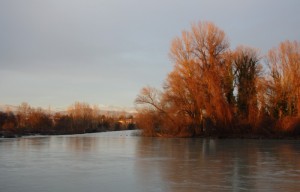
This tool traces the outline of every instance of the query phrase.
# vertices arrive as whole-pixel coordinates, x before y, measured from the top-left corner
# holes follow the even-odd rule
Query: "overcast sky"
[[[299,41],[300,35],[300,0],[294,0],[150,0],[5,0],[0,0],[0,104],[18,105],[22,102],[27,102],[33,106],[64,108],[77,101],[110,106],[132,107],[135,97],[143,86],[150,85],[160,88],[166,76],[172,70],[172,64],[168,56],[170,45],[173,38],[180,35],[182,30],[188,30],[192,23],[200,21],[211,21],[224,30],[229,38],[232,50],[239,44],[260,48],[262,55],[286,39]]]

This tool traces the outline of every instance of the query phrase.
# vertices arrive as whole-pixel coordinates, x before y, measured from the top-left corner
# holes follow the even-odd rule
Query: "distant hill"
[[[0,104],[0,111],[4,112],[8,111],[17,112],[18,108],[19,107],[11,105],[3,104],[4,105]]]

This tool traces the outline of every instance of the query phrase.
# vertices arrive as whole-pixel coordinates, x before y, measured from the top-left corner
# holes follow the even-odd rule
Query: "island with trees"
[[[143,88],[135,100],[137,114],[113,116],[100,114],[96,106],[92,107],[88,104],[77,102],[62,113],[58,112],[54,113],[40,108],[32,108],[26,103],[22,103],[15,112],[9,110],[0,112],[0,137],[13,137],[22,135],[43,134],[71,134],[132,129],[138,128],[142,130],[142,135],[156,137],[193,137],[248,138],[300,138],[300,42],[286,40],[268,52],[266,56],[261,56],[258,49],[245,46],[239,46],[232,51],[225,32],[210,22],[201,22],[192,25],[190,31],[183,31],[181,36],[174,39],[170,49],[170,57],[174,65],[172,71],[168,74],[162,89],[158,89],[148,86]]]
[[[0,137],[15,137],[27,135],[37,135],[35,134],[46,135],[71,134],[77,134],[110,131],[128,130],[135,129],[135,126],[133,118],[133,114],[124,112],[107,112],[103,114],[97,106],[92,107],[88,104],[83,102],[76,102],[65,111],[59,112],[54,112],[50,110],[46,110],[41,108],[34,108],[25,102],[17,107],[16,112],[8,109],[4,112],[0,110]]]
[[[245,46],[238,46],[235,50],[231,50],[228,39],[224,31],[211,22],[200,22],[193,25],[189,31],[183,31],[181,36],[174,39],[171,46],[170,57],[174,65],[173,70],[168,74],[162,90],[148,86],[143,88],[135,100],[138,112],[136,119],[137,125],[145,136],[176,137],[204,137],[209,136],[217,137],[278,138],[299,138],[300,134],[300,42],[287,40],[270,50],[266,56],[262,57],[257,49]]]

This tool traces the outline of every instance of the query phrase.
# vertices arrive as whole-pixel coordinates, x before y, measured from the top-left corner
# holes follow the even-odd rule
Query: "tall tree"
[[[73,131],[76,132],[84,133],[90,129],[91,127],[91,123],[93,119],[93,110],[90,106],[89,104],[80,102],[75,102],[73,105],[68,108],[68,112],[71,117],[72,117],[73,123],[72,122]]]
[[[28,120],[29,116],[32,111],[32,109],[28,103],[24,102],[19,106],[18,107],[17,113],[18,125],[18,129],[24,129],[28,128]]]
[[[225,128],[229,125],[232,117],[231,114],[230,105],[228,102],[228,83],[230,84],[227,71],[228,73],[230,67],[226,61],[227,56],[229,49],[229,45],[225,33],[211,22],[200,22],[197,24],[193,25],[190,32],[183,32],[182,38],[176,38],[173,42],[170,55],[175,64],[174,69],[167,79],[167,82],[169,86],[168,92],[176,93],[172,95],[178,95],[178,92],[185,93],[183,99],[186,103],[190,104],[189,108],[193,110],[189,114],[194,121],[202,123],[204,111],[207,116],[213,120],[217,126]],[[204,130],[202,126],[202,133]]]
[[[296,41],[292,42],[290,41],[286,41],[281,43],[278,47],[273,49],[269,51],[268,56],[268,60],[269,68],[271,73],[270,88],[270,103],[272,103],[271,110],[275,117],[280,118],[286,116],[300,116],[300,60],[300,43]]]
[[[243,47],[239,46],[235,51],[233,55],[233,67],[235,79],[235,83],[237,87],[237,105],[238,113],[241,118],[245,118],[249,121],[255,121],[255,117],[257,113],[258,109],[257,90],[259,80],[261,73],[262,67],[259,62],[259,58],[258,54],[256,50],[252,48]]]
[[[177,124],[185,122],[175,129],[174,127],[174,134],[182,134],[182,132],[188,132],[193,135],[203,134],[206,131],[210,131],[208,127],[204,128],[204,115],[213,122],[215,128],[220,128],[224,129],[230,126],[232,118],[231,102],[232,98],[232,83],[231,63],[227,61],[229,50],[229,45],[225,33],[211,22],[201,22],[193,25],[191,31],[184,31],[181,37],[178,37],[173,40],[170,52],[170,56],[174,64],[174,69],[168,76],[161,98],[156,101],[150,98],[141,100],[140,98],[145,98],[145,94],[138,95],[138,104],[149,104],[157,110],[162,111],[174,122]],[[157,106],[164,106],[164,110]]]

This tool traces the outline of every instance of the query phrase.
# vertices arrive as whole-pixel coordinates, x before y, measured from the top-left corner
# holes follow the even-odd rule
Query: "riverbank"
[[[19,134],[0,132],[0,138],[18,138],[28,136],[45,136],[62,135],[74,135],[89,134],[98,133],[115,132],[133,131],[136,131],[131,133],[131,136],[140,136],[139,130],[135,129],[127,129],[123,130],[108,130],[93,132],[75,133],[59,133],[37,134]]]
[[[247,139],[262,140],[266,139],[285,140],[300,140],[300,135],[296,134],[284,133],[261,134],[252,134],[254,133],[242,134],[231,133],[225,134],[209,134],[199,135],[181,134],[177,135],[169,134],[156,133],[149,135],[141,130],[140,135],[140,136],[147,137],[169,138],[202,138],[221,139]]]

